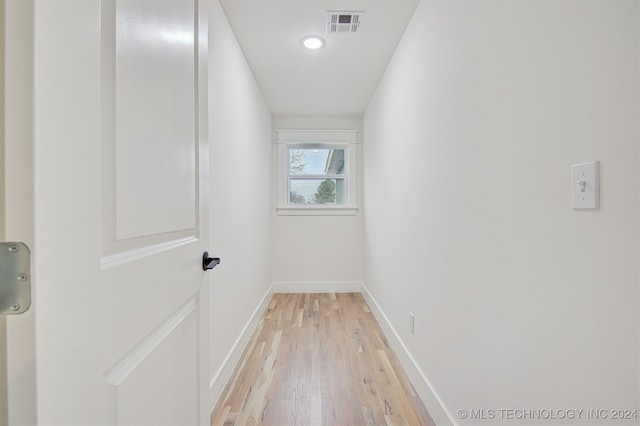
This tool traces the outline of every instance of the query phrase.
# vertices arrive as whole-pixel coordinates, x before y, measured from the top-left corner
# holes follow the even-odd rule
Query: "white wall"
[[[488,424],[500,421],[500,411],[492,422],[458,418],[458,409],[544,408],[561,409],[638,408],[639,378],[639,238],[639,19],[638,2],[494,1],[421,2],[368,108],[363,121],[365,284],[450,414],[451,420],[460,424]],[[570,204],[570,165],[591,160],[601,160],[601,210],[573,211]],[[408,311],[415,313],[415,335],[408,333]],[[542,424],[539,419],[516,424]],[[585,411],[579,424],[588,424]]]
[[[271,142],[271,115],[229,25],[218,0],[209,3],[211,9],[210,34],[210,77],[211,191],[211,255],[221,257],[221,264],[211,272],[210,303],[210,377],[212,388],[212,400],[216,399],[223,388],[244,345],[237,342],[252,315],[270,288],[271,280]]]
[[[362,215],[360,211],[354,216],[279,216],[275,209],[277,202],[277,189],[274,183],[272,190],[273,210],[273,254],[274,264],[273,277],[275,291],[349,291],[359,287],[362,280]],[[295,117],[275,116],[273,120],[273,178],[275,183],[277,162],[275,144],[277,137],[276,130],[358,130],[358,140],[360,141],[361,119],[352,117]],[[361,207],[361,156],[359,155],[357,177],[359,190],[357,204]]]

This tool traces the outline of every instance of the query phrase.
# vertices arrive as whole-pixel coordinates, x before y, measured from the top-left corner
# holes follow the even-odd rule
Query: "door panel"
[[[195,1],[173,0],[151,2],[144,0],[119,0],[105,4],[115,8],[115,20],[106,25],[115,26],[115,64],[104,63],[102,68],[115,66],[115,114],[117,239],[138,237],[195,228],[196,208],[195,202],[196,186],[195,140],[196,136],[196,99],[194,73],[197,63],[194,56],[195,30],[194,17]]]
[[[198,352],[197,331],[197,308],[195,299],[192,299],[151,335],[124,358],[105,376],[105,387],[107,424],[153,425],[168,424],[198,424],[197,412],[198,406],[197,388],[198,384],[198,367],[196,361]],[[162,378],[163,384],[149,391],[148,383],[157,381],[158,376]],[[167,370],[167,365],[180,365],[180,369]],[[158,401],[164,401],[164,405],[158,405]],[[186,390],[187,394],[181,394]]]
[[[152,1],[138,0],[101,1],[101,68],[103,231],[103,266],[107,267],[188,243],[199,236],[199,158],[198,127],[202,125],[196,103],[201,89],[196,78],[195,70],[199,63],[194,50],[197,27],[194,19],[197,3],[193,0]]]

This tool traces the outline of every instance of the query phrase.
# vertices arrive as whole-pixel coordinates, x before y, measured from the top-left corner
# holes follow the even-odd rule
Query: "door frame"
[[[5,159],[4,139],[5,129],[5,95],[4,91],[5,77],[4,69],[5,61],[5,0],[0,0],[0,159]],[[7,368],[6,361],[7,357],[6,344],[6,320],[4,315],[0,315],[0,426],[8,426],[7,383]],[[4,241],[5,235],[5,180],[4,161],[0,161],[0,241]]]
[[[2,57],[4,64],[4,91],[1,104],[8,106],[2,110],[3,130],[3,193],[0,197],[3,213],[1,227],[4,234],[0,236],[9,241],[22,241],[31,248],[33,261],[34,248],[33,193],[33,76],[34,0],[7,1],[3,0],[4,26],[4,39]],[[25,314],[11,315],[5,317],[6,383],[6,424],[37,424],[35,350],[35,317],[33,285],[35,279],[32,275],[32,306]]]

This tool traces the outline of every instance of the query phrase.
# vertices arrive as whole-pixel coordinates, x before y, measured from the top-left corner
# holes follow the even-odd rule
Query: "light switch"
[[[572,191],[572,209],[599,209],[599,180],[598,176],[599,172],[598,161],[594,161],[572,165],[572,180],[571,185]]]

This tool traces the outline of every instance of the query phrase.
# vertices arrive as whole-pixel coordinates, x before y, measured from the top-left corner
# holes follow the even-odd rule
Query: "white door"
[[[33,260],[33,311],[35,327],[36,412],[39,425],[125,424],[130,425],[195,425],[208,423],[208,407],[206,403],[208,274],[202,270],[202,254],[208,248],[207,55],[207,29],[204,3],[193,0],[38,0],[33,3]]]

